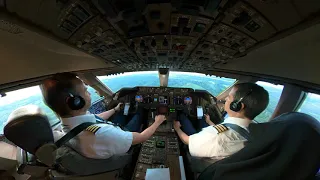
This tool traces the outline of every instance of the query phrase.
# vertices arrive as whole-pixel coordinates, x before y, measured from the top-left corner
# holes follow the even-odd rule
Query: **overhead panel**
[[[222,23],[214,25],[212,29],[207,34],[203,39],[204,40],[200,43],[191,56],[191,61],[198,62],[197,65],[201,67],[211,69],[215,64],[222,63],[227,63],[229,59],[233,59],[236,54],[242,53],[257,43],[257,41],[249,36],[239,31],[232,27]]]
[[[149,31],[151,33],[163,33],[168,34],[170,30],[170,19],[171,15],[172,7],[170,3],[165,3],[161,4],[148,4],[144,12],[146,20],[148,25]]]
[[[187,36],[198,37],[207,32],[207,31],[211,26],[213,22],[213,20],[207,18],[195,16],[181,14],[177,14],[173,13],[171,17],[171,29],[170,33],[174,35]]]
[[[250,0],[246,0],[245,3],[256,9],[258,11],[279,31],[292,27],[300,22],[302,19],[297,11],[296,11],[298,7],[297,7],[292,3],[291,2],[293,1],[283,0],[268,0],[264,1]]]
[[[42,1],[36,0],[29,3],[19,0],[11,0],[6,3],[8,12],[14,13],[57,37],[64,42],[76,48],[93,56],[101,58],[107,64],[115,65],[124,71],[155,70],[159,68],[168,68],[172,70],[189,71],[214,71],[215,68],[223,66],[249,54],[257,44],[261,46],[270,43],[269,39],[282,38],[279,34],[317,16],[320,9],[320,1],[310,0],[303,1],[295,0],[290,1],[280,0],[241,0],[237,1],[231,0],[113,0],[72,0]]]
[[[89,22],[89,20],[96,16],[97,15],[97,11],[90,6],[87,2],[78,0],[74,0],[65,5],[60,14],[58,18],[59,22],[58,22],[57,26],[60,31],[58,35],[62,36],[62,37],[67,39],[68,38],[74,33],[83,25]]]
[[[241,1],[237,1],[237,2],[234,6],[230,8],[225,11],[225,18],[221,21],[225,24],[235,28],[240,31],[246,34],[259,41],[264,40],[269,38],[276,33],[276,30],[274,26],[261,14],[251,6],[248,4]]]
[[[140,68],[143,66],[138,60],[136,55],[131,51],[123,40],[118,34],[116,30],[106,21],[105,17],[93,12],[96,11],[89,5],[82,1],[76,1],[68,5],[62,12],[60,16],[60,30],[68,33],[73,35],[69,36],[68,42],[73,45],[82,50],[88,53],[102,58],[107,61],[127,69]]]

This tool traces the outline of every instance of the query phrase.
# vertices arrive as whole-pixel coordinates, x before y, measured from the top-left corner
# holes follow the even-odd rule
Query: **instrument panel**
[[[189,88],[178,88],[162,87],[139,87],[138,91],[141,93],[186,93],[193,92],[193,89]]]
[[[187,88],[171,88],[163,87],[165,88],[159,87],[140,87],[137,92],[135,96],[135,101],[136,103],[149,104],[170,105],[191,105],[192,103],[192,98],[190,94],[191,93],[193,92],[193,89]]]
[[[147,110],[147,125],[150,127],[155,121],[156,115],[165,115],[168,119],[160,125],[150,139],[143,143],[140,151],[132,179],[133,180],[141,180],[145,179],[147,169],[160,168],[169,168],[170,174],[170,179],[175,180],[181,179],[179,162],[180,150],[178,138],[174,130],[173,125],[175,120],[179,119],[179,115],[183,113],[193,119],[199,118],[198,108],[201,108],[202,115],[211,111],[210,117],[217,120],[221,118],[220,117],[212,106],[216,106],[216,102],[214,97],[204,90],[194,90],[190,88],[157,87],[136,87],[132,88],[123,88],[115,94],[120,94],[119,97],[121,102],[135,104],[133,110],[142,107]]]
[[[171,115],[175,120],[175,114],[178,114],[182,112],[194,118],[198,118],[199,114],[198,111],[198,107],[202,107],[202,111],[205,115],[211,112],[210,116],[215,117],[216,123],[220,122],[222,117],[220,112],[217,106],[217,101],[215,97],[211,95],[208,91],[204,90],[196,90],[189,88],[160,87],[139,87],[127,88],[123,88],[117,92],[118,96],[113,98],[114,99],[127,105],[129,114],[135,114],[139,109],[143,109],[148,110],[153,117],[158,114]],[[163,131],[168,131],[172,129],[168,124],[158,129],[163,129]]]

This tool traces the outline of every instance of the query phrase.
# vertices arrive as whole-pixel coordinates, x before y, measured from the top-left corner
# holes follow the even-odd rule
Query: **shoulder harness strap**
[[[55,143],[58,148],[65,144],[66,143],[71,139],[78,135],[80,133],[87,128],[93,125],[95,123],[90,122],[86,122],[84,123],[83,123],[77,126],[70,130],[70,131],[57,141]]]
[[[100,127],[96,125],[92,125],[88,127],[87,126],[86,130],[91,132],[95,134],[101,127]]]
[[[218,134],[224,132],[228,130],[228,126],[227,128],[226,126],[222,124],[217,124],[219,125],[213,126],[218,132]]]

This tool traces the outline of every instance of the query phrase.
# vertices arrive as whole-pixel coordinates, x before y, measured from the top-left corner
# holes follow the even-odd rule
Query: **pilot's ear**
[[[241,102],[241,109],[242,111],[245,107],[245,104]]]

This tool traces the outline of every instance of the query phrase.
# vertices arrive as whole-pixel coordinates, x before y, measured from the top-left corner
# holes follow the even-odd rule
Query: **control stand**
[[[179,157],[180,153],[178,139],[173,129],[173,121],[177,117],[176,112],[174,108],[170,108],[163,106],[156,109],[150,109],[148,118],[149,126],[153,124],[155,115],[160,114],[166,115],[167,119],[166,123],[161,124],[158,128],[155,133],[150,139],[143,143],[138,159],[132,179],[135,180],[141,180],[145,178],[147,169],[156,168],[169,168],[171,180],[181,180],[179,161]]]

